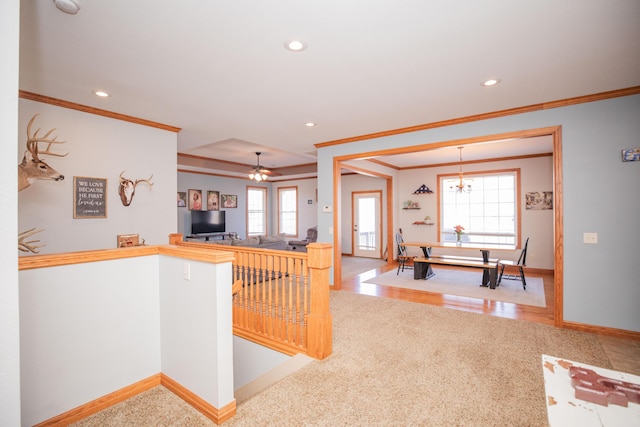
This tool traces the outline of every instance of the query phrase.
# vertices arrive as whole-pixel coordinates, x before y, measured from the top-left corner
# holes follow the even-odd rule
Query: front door
[[[373,191],[371,192],[356,192],[352,193],[353,230],[353,238],[352,243],[354,256],[360,257],[381,258],[381,191]]]

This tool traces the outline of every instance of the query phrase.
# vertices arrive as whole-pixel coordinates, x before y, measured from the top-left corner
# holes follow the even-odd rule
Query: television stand
[[[188,238],[203,239],[206,241],[215,240],[221,240],[237,238],[237,233],[233,232],[227,233],[211,233],[195,234],[187,236]]]

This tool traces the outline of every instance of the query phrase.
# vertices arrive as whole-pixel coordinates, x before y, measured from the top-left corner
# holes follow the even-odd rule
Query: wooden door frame
[[[333,204],[335,208],[333,214],[334,274],[334,289],[341,290],[341,223],[340,219],[341,171],[347,169],[373,176],[384,177],[387,181],[387,238],[388,262],[392,262],[393,256],[392,234],[393,228],[393,177],[391,176],[350,166],[343,162],[384,155],[404,154],[435,149],[445,147],[466,145],[504,139],[516,139],[532,137],[551,136],[553,140],[553,188],[554,224],[554,325],[562,328],[564,321],[563,317],[564,251],[562,159],[562,126],[549,127],[509,132],[485,136],[438,142],[414,146],[408,146],[382,150],[333,157]]]

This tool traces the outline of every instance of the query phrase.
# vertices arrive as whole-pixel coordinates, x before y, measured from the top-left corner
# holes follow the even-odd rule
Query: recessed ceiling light
[[[498,84],[499,82],[500,84],[500,79],[488,79],[481,84],[484,86],[493,86]]]
[[[106,91],[96,90],[98,91],[94,91],[94,94],[99,97],[108,97],[110,96],[109,93],[105,92]]]
[[[305,126],[309,127],[313,127],[316,126],[316,123],[312,122],[307,122],[306,121]]]
[[[307,47],[307,43],[304,41],[300,39],[293,39],[286,41],[284,45],[286,49],[297,52],[305,50]]]

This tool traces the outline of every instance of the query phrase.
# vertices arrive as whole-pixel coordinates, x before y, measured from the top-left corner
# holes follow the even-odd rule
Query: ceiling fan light
[[[248,174],[249,179],[258,182],[266,181],[268,177],[266,173],[270,172],[260,166],[260,158],[261,152],[256,152],[257,159],[257,163]]]

